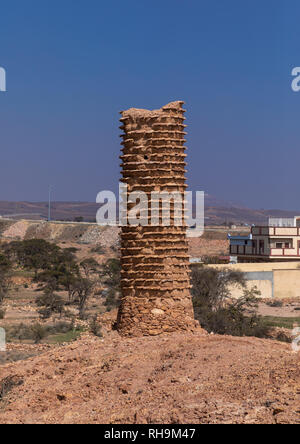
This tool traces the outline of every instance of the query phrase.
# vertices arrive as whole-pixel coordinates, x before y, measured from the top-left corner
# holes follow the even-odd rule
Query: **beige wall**
[[[298,228],[280,228],[276,227],[276,235],[279,236],[297,236],[298,234]]]
[[[266,236],[275,236],[273,235],[279,236],[281,235],[285,237],[288,236],[297,236],[298,234],[298,228],[296,227],[253,227],[252,230],[252,234],[255,236],[261,235]]]
[[[227,268],[244,272],[273,272],[273,297],[278,299],[293,298],[300,298],[300,267],[299,269],[296,262],[279,262],[277,263],[245,263],[226,265],[221,264],[219,265],[208,265],[208,267],[213,267],[222,269]],[[249,289],[256,286],[261,293],[261,297],[266,298],[272,298],[272,284],[271,280],[248,280],[248,287]],[[235,297],[240,297],[242,294],[242,290],[233,286],[231,289],[231,294]]]
[[[207,265],[208,267],[219,268],[229,268],[246,272],[272,271],[278,269],[282,270],[293,269],[297,269],[298,263],[296,262],[271,262],[269,263],[249,263],[227,264]],[[299,261],[299,266],[300,268],[300,259]]]
[[[293,270],[275,270],[273,274],[274,284],[274,297],[279,299],[290,298],[300,298],[300,269],[295,269]]]
[[[250,290],[255,287],[261,292],[261,298],[272,298],[272,285],[271,281],[267,280],[252,280],[247,282],[247,288]],[[232,287],[229,287],[230,292],[233,298],[238,298],[242,296],[243,295],[243,291],[242,289],[235,286],[230,286]]]

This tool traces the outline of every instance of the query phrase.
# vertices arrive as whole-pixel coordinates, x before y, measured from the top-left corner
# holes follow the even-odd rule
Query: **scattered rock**
[[[7,403],[2,403],[0,411],[0,423],[46,423],[54,424],[91,423],[130,424],[135,423],[198,424],[231,423],[252,424],[299,423],[300,363],[298,354],[293,354],[290,345],[271,340],[211,335],[204,336],[200,333],[175,333],[152,337],[124,338],[111,332],[101,341],[94,337],[86,335],[73,344],[45,348],[40,355],[24,361],[0,366],[1,382],[5,389]]]

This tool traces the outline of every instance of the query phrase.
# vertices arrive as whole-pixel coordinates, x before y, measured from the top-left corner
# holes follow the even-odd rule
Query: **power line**
[[[49,193],[48,208],[48,222],[52,221],[51,220],[51,193],[53,189],[53,186],[51,185],[49,185]]]

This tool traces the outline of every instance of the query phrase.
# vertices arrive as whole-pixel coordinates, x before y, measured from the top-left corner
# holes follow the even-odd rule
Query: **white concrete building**
[[[270,218],[267,226],[253,226],[249,236],[229,236],[230,242],[230,256],[237,256],[239,262],[277,261],[295,260],[300,261],[300,215],[293,218]]]

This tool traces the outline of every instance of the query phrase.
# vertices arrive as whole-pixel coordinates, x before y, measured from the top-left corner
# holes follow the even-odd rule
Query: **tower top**
[[[149,118],[158,117],[160,116],[167,111],[171,110],[181,112],[185,112],[185,110],[183,110],[184,101],[175,101],[171,102],[159,109],[153,110],[141,109],[135,108],[131,108],[125,111],[121,111],[120,113],[122,116],[121,121],[127,120],[129,118]]]

